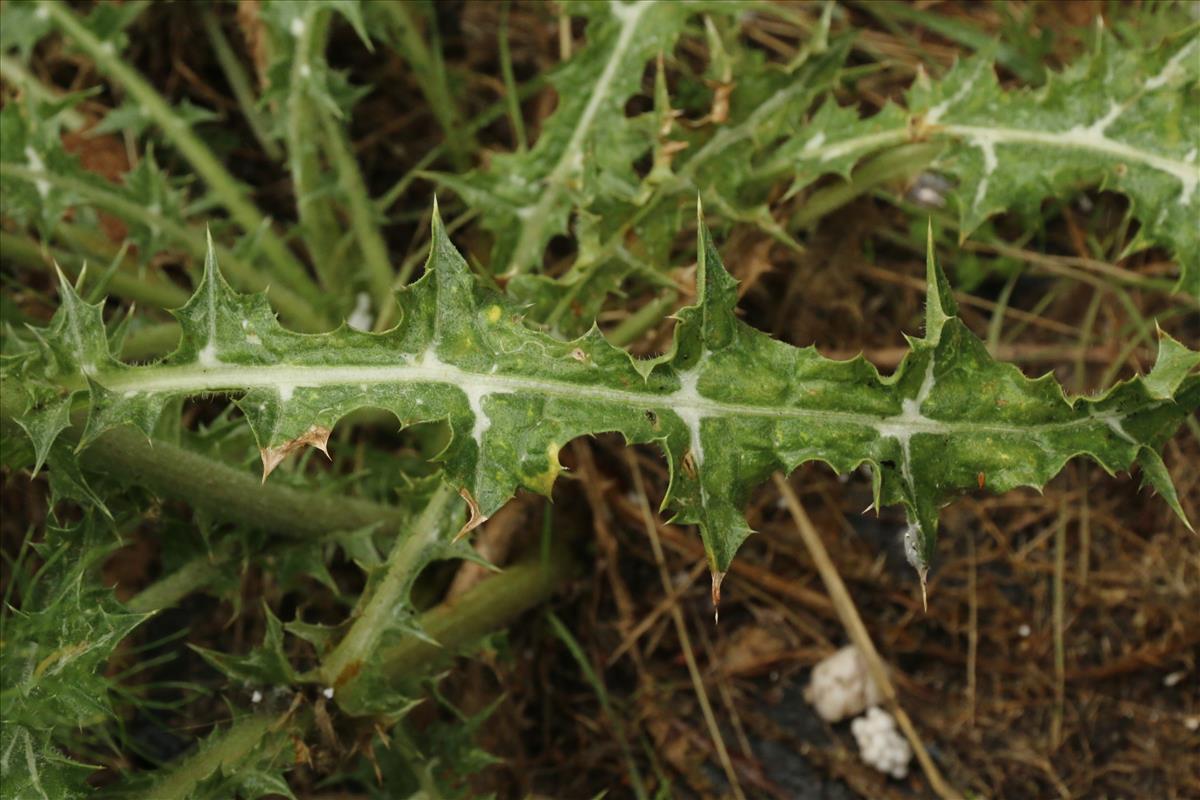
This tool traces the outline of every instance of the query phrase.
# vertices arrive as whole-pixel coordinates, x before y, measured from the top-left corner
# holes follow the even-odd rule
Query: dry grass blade
[[[740,800],[745,797],[714,714],[697,664],[684,618],[677,603],[672,603],[670,609],[682,651],[686,661],[690,677],[716,752],[734,796]],[[650,539],[664,592],[670,595],[672,591],[672,582],[652,511],[648,501],[642,476],[633,451],[627,449],[627,455],[646,532]]]
[[[888,671],[870,636],[850,595],[816,530],[784,476],[776,472],[773,478],[806,545],[850,640],[864,655],[872,678],[881,690],[887,710],[892,714],[909,742],[932,789],[943,800],[961,800],[962,795],[946,782],[929,754],[909,717],[899,703],[896,690],[888,675]]]

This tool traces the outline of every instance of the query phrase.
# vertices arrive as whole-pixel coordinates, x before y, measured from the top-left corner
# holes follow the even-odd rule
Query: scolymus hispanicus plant
[[[392,731],[393,757],[416,764],[437,784],[435,763],[470,772],[483,757],[449,747],[433,756],[404,741],[402,721],[438,660],[423,648],[502,628],[573,574],[550,523],[536,563],[515,563],[456,609],[434,606],[418,580],[436,560],[477,558],[465,538],[519,494],[562,490],[560,458],[583,437],[615,432],[661,457],[664,519],[697,527],[716,603],[723,578],[751,533],[752,492],[772,475],[812,461],[869,476],[874,509],[902,508],[904,549],[923,587],[937,547],[939,510],[962,493],[1043,486],[1079,455],[1114,473],[1135,467],[1182,519],[1184,510],[1160,453],[1200,402],[1197,352],[1161,333],[1153,368],[1095,394],[1066,393],[1051,374],[1033,380],[969,331],[934,255],[959,268],[1000,212],[1010,212],[1024,246],[1043,229],[1043,204],[1073,202],[1082,187],[1109,190],[1128,205],[1110,260],[1153,246],[1171,257],[1145,273],[1110,268],[1099,279],[1144,290],[1166,306],[1165,328],[1196,309],[1200,50],[1194,27],[1144,47],[1099,29],[1065,69],[1027,77],[1010,49],[984,48],[933,74],[915,68],[874,114],[846,102],[867,53],[834,4],[798,15],[784,7],[649,1],[495,7],[501,42],[508,42],[509,14],[530,14],[560,38],[554,68],[517,79],[505,44],[497,55],[503,99],[478,112],[456,102],[462,75],[444,64],[434,4],[310,1],[213,6],[196,5],[205,74],[185,47],[176,63],[231,93],[215,111],[166,96],[175,84],[134,68],[145,53],[128,51],[147,13],[180,14],[170,5],[98,3],[87,17],[56,1],[0,5],[5,103],[0,112],[0,177],[5,269],[3,375],[4,466],[47,486],[5,589],[5,728],[0,734],[0,794],[81,797],[97,763],[129,762],[106,738],[146,703],[119,667],[157,614],[206,592],[259,624],[250,653],[189,640],[195,660],[218,671],[223,693],[236,721],[169,768],[122,780],[116,791],[160,797],[288,795],[287,771],[360,721]],[[912,229],[902,241],[923,259],[924,320],[888,324],[911,335],[897,366],[883,370],[864,357],[836,360],[759,331],[739,291],[755,281],[739,258],[748,234],[793,255],[814,244],[816,222],[875,190]],[[436,141],[420,154],[363,121],[394,85],[358,85],[385,65],[409,76]],[[123,603],[102,582],[107,554],[141,535],[159,544],[161,576]],[[774,14],[804,36],[783,61],[745,44],[743,30]],[[943,208],[911,208],[877,187],[919,175],[938,177]],[[121,151],[127,169],[110,181],[65,144]],[[257,569],[266,575],[259,604],[246,602],[242,577]],[[316,586],[326,605],[290,609]],[[468,740],[479,718],[461,717],[454,736]],[[531,98],[555,95],[531,127]],[[371,67],[346,68],[345,42]],[[54,82],[79,67],[82,84]],[[1002,84],[996,66],[1022,77]]]

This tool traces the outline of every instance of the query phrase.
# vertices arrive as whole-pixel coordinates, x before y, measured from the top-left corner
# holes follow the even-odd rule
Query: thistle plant
[[[869,479],[874,509],[903,508],[903,548],[922,590],[937,557],[939,510],[967,492],[1041,488],[1080,455],[1115,473],[1133,469],[1188,524],[1161,452],[1200,405],[1200,353],[1159,330],[1154,366],[1091,395],[1066,391],[1052,373],[1033,378],[998,358],[961,318],[926,209],[912,219],[924,232],[924,318],[895,369],[886,374],[862,356],[840,361],[769,335],[739,318],[739,284],[722,263],[721,245],[746,228],[799,252],[808,226],[887,179],[932,170],[950,178],[951,226],[963,242],[999,212],[1034,219],[1042,202],[1094,185],[1125,195],[1138,230],[1123,251],[1162,247],[1178,264],[1175,274],[1141,279],[1178,315],[1200,308],[1197,228],[1200,46],[1194,27],[1146,50],[1097,31],[1090,51],[1035,89],[1001,87],[992,52],[962,60],[937,81],[919,72],[903,100],[868,116],[837,102],[855,35],[835,30],[832,4],[808,23],[805,45],[783,64],[737,41],[740,5],[656,1],[564,4],[562,23],[582,17],[588,39],[550,75],[519,86],[505,63],[506,99],[466,123],[438,43],[434,6],[330,1],[256,5],[257,61],[234,53],[218,6],[203,9],[205,35],[258,148],[291,182],[289,218],[273,219],[207,133],[211,115],[168,98],[122,54],[146,6],[100,4],[85,18],[62,2],[5,3],[4,27],[27,35],[4,41],[4,80],[17,90],[0,111],[5,261],[53,272],[54,308],[48,319],[6,314],[2,371],[5,468],[47,478],[51,520],[24,540],[5,577],[3,791],[7,797],[80,797],[128,708],[150,705],[113,667],[140,630],[196,592],[239,598],[232,566],[270,563],[283,594],[319,584],[344,617],[322,625],[263,606],[260,644],[247,655],[193,644],[193,651],[221,675],[236,719],[176,762],[105,778],[110,794],[164,797],[292,796],[287,770],[312,759],[307,741],[362,720],[391,732],[414,791],[459,791],[406,736],[404,717],[439,659],[435,646],[465,647],[546,599],[575,570],[568,546],[550,536],[540,554],[481,584],[455,606],[417,597],[433,562],[476,558],[469,536],[521,492],[552,496],[572,441],[609,432],[658,452],[666,468],[663,518],[696,529],[706,556],[714,601],[751,528],[744,511],[755,488],[812,460]],[[330,62],[333,35],[394,52],[414,70],[443,142],[383,192],[357,156],[350,121],[367,93]],[[60,95],[25,67],[43,36],[88,59],[120,102],[90,135],[122,130],[140,153],[119,184],[100,178],[64,148],[63,131],[80,127],[87,93]],[[146,520],[147,496],[164,521],[164,576],[122,603],[100,580],[100,564]],[[626,330],[602,331],[596,320],[625,291],[656,297]],[[519,98],[549,82],[560,99],[529,145]],[[516,145],[482,162],[476,136],[506,114]],[[659,355],[634,354],[625,345],[660,322],[684,294]],[[393,207],[420,180],[438,188],[438,197],[404,223]],[[369,434],[397,422],[412,434],[402,459]],[[349,598],[331,571],[334,556],[361,568],[361,585]],[[669,58],[679,41],[707,48],[702,71]],[[462,253],[452,232],[471,223],[491,241]],[[103,213],[125,225],[120,244],[98,234]],[[571,256],[552,265],[551,241],[571,236]],[[483,755],[460,742],[447,750],[478,766]],[[687,286],[669,272],[676,263],[696,265]],[[707,105],[701,121],[685,127],[679,117]],[[172,254],[173,274],[157,267],[154,255]],[[396,246],[399,228],[411,239],[408,258]],[[642,94],[646,111],[624,112]],[[802,197],[794,215],[776,211]]]

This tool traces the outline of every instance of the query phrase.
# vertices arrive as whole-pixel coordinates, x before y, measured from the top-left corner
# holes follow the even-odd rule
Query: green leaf
[[[88,796],[92,793],[86,782],[87,777],[94,771],[93,767],[75,762],[64,755],[51,743],[47,732],[6,720],[0,738],[0,795],[9,800],[71,800]]]
[[[69,797],[82,789],[83,767],[58,754],[57,746],[72,738],[81,727],[106,721],[113,716],[108,693],[110,682],[102,669],[118,645],[132,630],[151,615],[130,612],[90,576],[94,566],[114,549],[112,539],[97,531],[89,517],[71,529],[50,528],[46,542],[33,545],[43,564],[31,578],[19,571],[14,576],[20,608],[6,608],[0,652],[5,680],[0,695],[4,724],[0,728],[0,763],[5,797]],[[64,790],[67,781],[77,788]]]
[[[89,135],[118,134],[126,134],[139,138],[148,131],[155,129],[156,123],[145,108],[136,101],[130,98],[108,113],[89,131]],[[196,105],[185,99],[173,107],[179,119],[189,128],[219,119],[219,115],[209,109]]]
[[[704,124],[697,131],[670,123],[674,116],[664,82],[656,81],[656,110],[633,123],[646,127],[639,156],[654,145],[654,167],[633,193],[616,191],[614,181],[605,182],[609,189],[578,195],[574,226],[578,253],[568,272],[555,281],[542,276],[517,275],[505,286],[512,295],[531,304],[531,318],[545,322],[554,331],[574,336],[588,329],[609,294],[616,292],[627,278],[635,276],[647,284],[675,288],[663,271],[697,193],[723,217],[754,225],[791,248],[797,245],[770,215],[765,188],[752,169],[755,159],[795,134],[814,99],[829,89],[849,52],[850,37],[843,37],[793,71],[767,63],[760,52],[739,50],[736,71],[739,76],[730,96],[728,119]],[[686,147],[667,157],[667,144]],[[679,92],[685,95],[694,85],[683,80]]]
[[[287,686],[296,682],[296,674],[284,652],[283,625],[267,606],[263,605],[267,625],[262,645],[245,656],[231,655],[194,645],[190,646],[216,669],[232,680],[243,684],[265,686]]]
[[[518,306],[480,285],[450,242],[435,209],[433,240],[425,276],[398,297],[403,322],[377,335],[344,328],[321,336],[292,333],[279,326],[262,296],[238,296],[222,281],[210,253],[202,285],[178,315],[184,333],[178,350],[159,365],[120,366],[106,352],[98,310],[79,301],[64,284],[64,305],[53,320],[45,352],[60,361],[77,352],[77,376],[66,378],[64,362],[49,372],[104,406],[91,435],[124,419],[141,424],[154,406],[181,396],[233,392],[261,448],[265,474],[294,450],[309,444],[323,449],[336,420],[359,407],[384,407],[406,424],[446,420],[453,435],[440,456],[446,480],[473,500],[486,518],[522,487],[548,495],[559,471],[559,449],[578,436],[617,430],[630,442],[657,444],[667,457],[671,480],[666,502],[681,523],[698,524],[714,573],[723,573],[750,530],[740,510],[752,489],[775,472],[817,459],[844,473],[866,464],[873,473],[876,504],[902,504],[910,517],[910,559],[922,571],[933,557],[939,506],[984,480],[993,492],[1044,484],[1073,456],[1087,454],[1110,472],[1128,468],[1145,448],[1157,450],[1200,401],[1194,353],[1164,339],[1163,359],[1149,380],[1135,377],[1098,396],[1067,398],[1050,374],[1031,381],[1012,365],[996,362],[957,316],[945,276],[929,259],[926,331],[893,375],[885,377],[861,357],[841,362],[775,340],[736,319],[737,284],[722,266],[709,232],[700,220],[696,305],[679,311],[674,346],[659,359],[637,360],[607,342],[596,329],[568,342],[524,326]],[[69,348],[57,340],[86,331],[95,339]],[[36,382],[37,365],[22,361],[26,382]]]
[[[554,235],[566,232],[572,208],[589,205],[590,196],[617,191],[632,199],[639,185],[632,163],[654,144],[653,128],[625,118],[624,105],[640,89],[645,65],[659,52],[670,51],[690,11],[684,4],[665,0],[647,0],[643,2],[573,3],[568,9],[588,17],[587,44],[550,78],[560,100],[555,113],[545,121],[536,144],[527,152],[496,156],[487,170],[478,170],[461,177],[438,175],[439,182],[451,188],[471,206],[482,211],[483,226],[496,236],[491,261],[493,270],[511,275],[540,269],[544,248]]]
[[[7,55],[12,48],[18,51],[22,62],[27,63],[32,52],[38,41],[51,31],[52,24],[47,13],[36,0],[12,0],[0,6],[0,51]]]
[[[1178,289],[1200,297],[1200,192],[1200,34],[1192,33],[1147,51],[1123,48],[1108,34],[1101,35],[1097,49],[1051,78],[1043,89],[1002,90],[989,59],[977,57],[960,62],[939,83],[920,78],[907,93],[907,110],[890,104],[873,116],[861,119],[855,110],[828,103],[811,120],[807,132],[783,146],[760,172],[793,171],[793,193],[824,173],[847,174],[865,156],[912,141],[926,139],[947,144],[936,166],[959,180],[952,197],[958,208],[964,238],[990,216],[1009,209],[1035,214],[1044,197],[1064,195],[1088,185],[1121,192],[1131,198],[1133,214],[1142,226],[1130,249],[1154,245],[1167,247],[1181,263]]]

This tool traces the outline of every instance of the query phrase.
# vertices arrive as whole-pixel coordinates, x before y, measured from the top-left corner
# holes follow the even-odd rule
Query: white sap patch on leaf
[[[702,410],[703,400],[697,389],[700,376],[700,364],[691,370],[679,374],[680,388],[668,398],[670,403],[669,407],[676,413],[688,428],[690,435],[690,447],[696,467],[701,467],[704,460],[704,452],[700,426],[705,415]]]
[[[214,340],[210,340],[197,354],[197,361],[203,367],[217,367],[223,365],[217,354],[217,351],[214,345]]]
[[[374,319],[371,313],[371,308],[370,295],[366,292],[359,292],[356,296],[355,306],[351,314],[347,319],[347,324],[350,328],[361,331],[369,331],[373,325]]]
[[[909,489],[915,494],[911,465],[910,441],[912,436],[921,433],[939,433],[942,429],[941,424],[924,416],[921,410],[923,405],[935,386],[934,362],[931,358],[916,398],[903,399],[901,414],[882,420],[875,427],[881,436],[894,439],[900,444],[902,453],[901,469],[904,480]]]
[[[466,395],[470,409],[474,415],[472,437],[482,449],[483,436],[490,426],[490,419],[483,409],[482,401],[489,393],[481,386],[469,383],[460,387]]]

